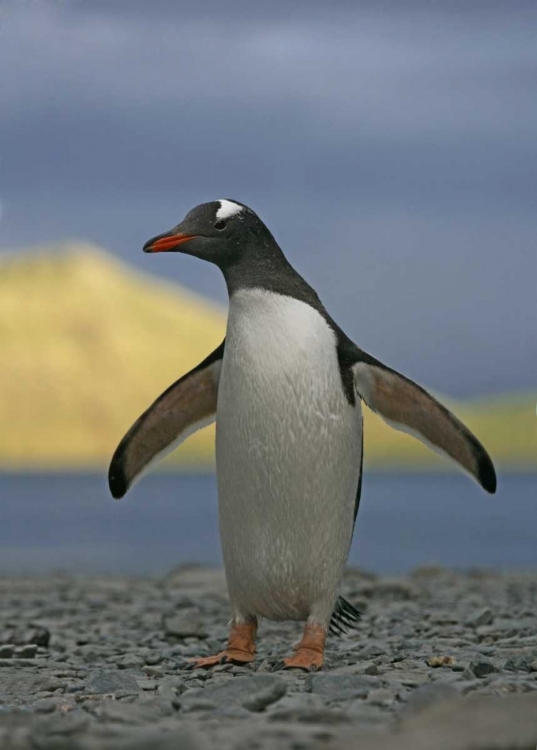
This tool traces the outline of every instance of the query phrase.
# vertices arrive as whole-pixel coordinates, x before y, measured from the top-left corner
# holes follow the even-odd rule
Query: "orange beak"
[[[149,253],[164,252],[169,251],[186,242],[196,237],[196,235],[188,235],[176,234],[174,235],[166,235],[157,237],[150,240],[143,247],[144,252]]]

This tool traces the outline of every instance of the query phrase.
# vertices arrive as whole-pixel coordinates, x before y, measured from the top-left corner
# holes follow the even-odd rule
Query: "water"
[[[111,500],[103,475],[0,475],[0,573],[41,572],[58,569],[79,572],[157,573],[184,562],[221,564],[217,517],[215,476],[156,474],[144,478],[122,501]],[[349,563],[377,572],[404,572],[418,565],[439,564],[454,567],[537,568],[537,475],[505,475],[500,478],[498,495],[489,496],[463,475],[409,475],[379,474],[366,472],[360,510]]]

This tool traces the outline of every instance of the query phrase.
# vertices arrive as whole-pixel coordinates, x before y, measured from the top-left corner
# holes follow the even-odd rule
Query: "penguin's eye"
[[[214,224],[214,228],[218,230],[224,230],[226,226],[226,222],[222,220],[219,220]]]

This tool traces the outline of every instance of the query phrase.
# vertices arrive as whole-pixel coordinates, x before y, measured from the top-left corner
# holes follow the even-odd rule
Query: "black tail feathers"
[[[329,625],[329,633],[338,636],[347,633],[349,629],[354,629],[362,614],[350,603],[340,596],[337,600]]]

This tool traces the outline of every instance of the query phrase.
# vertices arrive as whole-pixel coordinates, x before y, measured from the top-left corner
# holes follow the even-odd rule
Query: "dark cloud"
[[[301,271],[314,281],[349,333],[378,354],[437,388],[460,393],[535,386],[537,353],[534,288],[537,266],[534,196],[537,192],[536,151],[537,7],[534,3],[458,2],[313,2],[283,3],[218,2],[19,1],[0,4],[0,198],[5,208],[0,230],[0,246],[20,246],[77,235],[93,239],[147,269],[149,261],[137,251],[145,239],[179,220],[192,204],[229,195],[251,204],[264,217]],[[185,258],[163,258],[149,266],[223,299],[222,285],[214,270]]]

